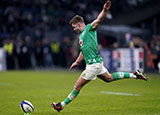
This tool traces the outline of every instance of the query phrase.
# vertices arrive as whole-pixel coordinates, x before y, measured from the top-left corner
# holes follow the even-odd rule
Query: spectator
[[[14,45],[12,41],[13,40],[8,40],[10,39],[6,40],[6,42],[5,42],[3,47],[5,50],[7,55],[6,56],[7,60],[6,58],[7,64],[7,69],[11,70],[15,69],[15,64],[14,51]]]
[[[60,46],[58,42],[54,41],[51,43],[51,50],[53,63],[55,66],[58,66],[60,61],[59,59],[60,57],[59,56],[60,50]]]
[[[46,37],[44,40],[43,38],[42,45],[43,61],[43,66],[46,67],[51,67],[53,63],[52,59],[51,50],[50,44],[48,39]]]
[[[43,65],[43,57],[42,44],[41,40],[38,40],[36,41],[34,47],[35,45],[34,50],[34,54],[36,65],[36,67],[41,68]]]

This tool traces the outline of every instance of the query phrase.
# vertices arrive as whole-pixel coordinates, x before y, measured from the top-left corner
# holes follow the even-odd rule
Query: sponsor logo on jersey
[[[96,59],[93,59],[93,63],[97,62],[96,61]]]

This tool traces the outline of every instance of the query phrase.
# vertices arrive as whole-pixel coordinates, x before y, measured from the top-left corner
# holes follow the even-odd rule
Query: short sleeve
[[[88,23],[88,30],[90,31],[94,31],[95,29],[91,26],[91,22],[89,25]]]

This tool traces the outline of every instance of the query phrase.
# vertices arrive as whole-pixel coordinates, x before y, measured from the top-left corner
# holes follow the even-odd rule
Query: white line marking
[[[158,114],[128,114],[131,115],[160,115]]]
[[[105,91],[100,91],[100,93],[106,94],[119,95],[134,96],[140,96],[140,94],[136,94],[128,93],[117,92]]]
[[[10,86],[12,84],[10,83],[0,83],[1,86]]]

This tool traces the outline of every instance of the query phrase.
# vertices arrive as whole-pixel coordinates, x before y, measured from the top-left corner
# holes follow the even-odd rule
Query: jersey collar
[[[82,33],[86,27],[86,25],[80,33],[81,35]]]

